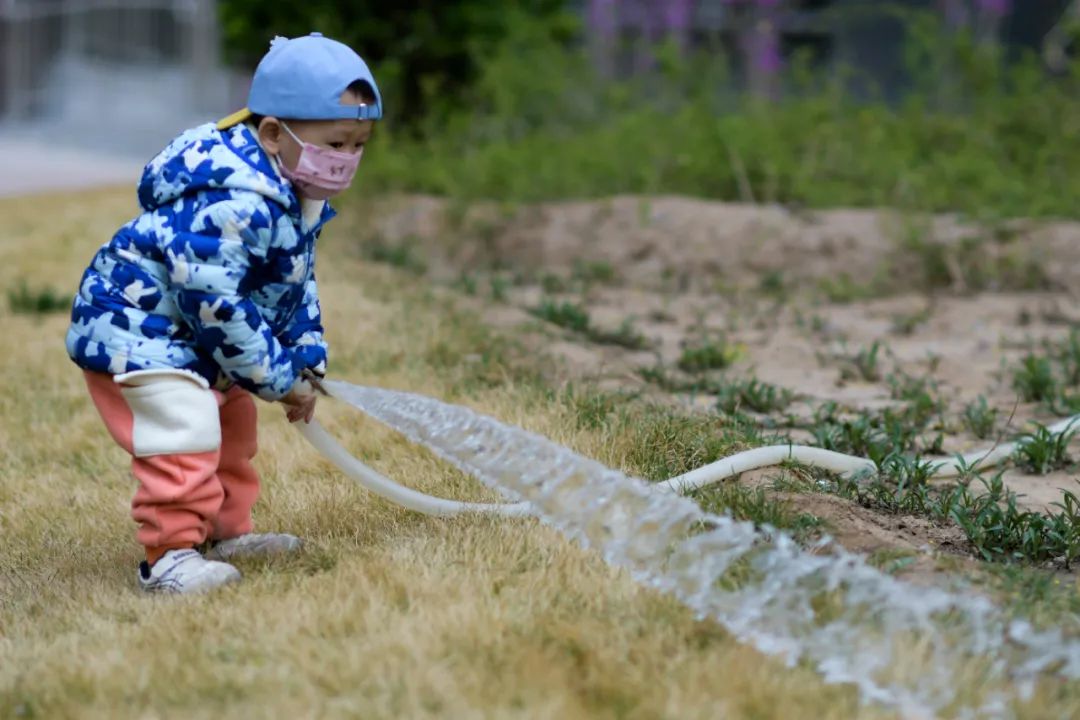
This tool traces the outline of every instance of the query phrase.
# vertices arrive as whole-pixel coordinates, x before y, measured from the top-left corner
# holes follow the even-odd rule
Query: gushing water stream
[[[716,619],[735,637],[789,663],[809,663],[829,682],[854,684],[864,702],[888,705],[907,717],[935,717],[944,712],[960,717],[1009,717],[1012,702],[1029,696],[1040,677],[1080,678],[1080,643],[1055,631],[1040,632],[1024,621],[1011,619],[984,596],[910,585],[882,573],[857,556],[831,546],[803,549],[783,532],[756,529],[753,524],[705,512],[693,501],[623,474],[535,434],[503,424],[465,408],[418,395],[327,381],[330,393],[399,432],[492,487],[526,503],[531,513],[583,545],[600,553],[609,564],[627,569],[635,580],[678,597],[700,617]],[[977,700],[958,694],[957,672],[977,672],[985,689]]]

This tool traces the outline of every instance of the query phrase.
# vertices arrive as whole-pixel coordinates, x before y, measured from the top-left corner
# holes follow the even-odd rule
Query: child
[[[316,398],[300,375],[323,376],[327,357],[314,274],[314,245],[323,225],[335,215],[325,200],[349,186],[382,107],[376,83],[365,62],[345,45],[313,33],[308,37],[275,40],[254,74],[247,108],[215,124],[203,125],[181,134],[145,168],[137,193],[143,213],[123,227],[98,252],[83,276],[66,341],[69,356],[83,369],[91,397],[114,440],[132,456],[132,471],[139,483],[131,508],[147,558],[139,566],[139,584],[146,592],[187,593],[211,589],[241,579],[236,568],[224,561],[237,557],[298,550],[301,541],[292,535],[252,533],[251,509],[259,493],[259,479],[251,461],[256,452],[256,410],[252,395],[284,404],[290,422],[312,419]]]

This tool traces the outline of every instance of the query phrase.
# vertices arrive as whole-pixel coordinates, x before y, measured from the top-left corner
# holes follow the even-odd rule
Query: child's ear
[[[258,135],[260,142],[265,150],[270,154],[275,156],[279,154],[280,150],[280,142],[282,131],[282,127],[280,121],[276,118],[267,116],[263,118],[258,127]]]

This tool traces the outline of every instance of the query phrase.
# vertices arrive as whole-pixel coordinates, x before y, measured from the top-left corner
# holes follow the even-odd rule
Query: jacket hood
[[[143,209],[149,211],[171,203],[181,196],[209,190],[232,190],[256,192],[290,210],[298,209],[299,202],[289,182],[282,177],[275,162],[262,148],[252,130],[244,123],[219,131],[214,123],[209,123],[188,130],[174,140],[145,167],[138,189],[139,202]]]

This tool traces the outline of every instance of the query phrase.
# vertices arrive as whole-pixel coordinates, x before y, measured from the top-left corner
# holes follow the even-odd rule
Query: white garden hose
[[[674,492],[683,493],[707,486],[747,471],[778,465],[787,461],[793,461],[805,466],[823,469],[848,477],[876,469],[875,463],[870,460],[814,447],[795,445],[779,445],[758,448],[736,454],[663,482],[658,485]],[[992,448],[949,457],[923,459],[935,469],[930,477],[934,479],[951,478],[975,469],[984,470],[995,466],[1011,457],[1022,441],[996,445]],[[1050,425],[1047,429],[1053,436],[1064,432],[1080,421],[1080,414]]]
[[[492,513],[511,516],[530,515],[528,503],[474,503],[449,500],[435,497],[410,489],[392,481],[369,467],[354,457],[333,438],[315,419],[308,423],[300,422],[294,423],[303,436],[326,458],[339,468],[343,473],[374,493],[414,511],[433,516],[450,516],[469,512]]]
[[[354,457],[333,438],[316,420],[309,423],[300,422],[294,423],[303,436],[326,458],[348,476],[370,491],[407,508],[427,515],[450,516],[465,513],[490,513],[508,516],[526,516],[531,514],[528,503],[476,503],[447,500],[411,490],[381,475]],[[681,494],[714,484],[748,471],[779,465],[789,461],[830,471],[847,477],[876,471],[877,467],[871,460],[814,447],[798,445],[776,445],[744,451],[656,484],[657,490]],[[1008,460],[1023,440],[949,458],[933,458],[924,460],[936,468],[930,477],[937,479],[955,477],[966,470],[984,470]],[[1080,415],[1076,415],[1048,427],[1049,432],[1056,435],[1066,431],[1080,421]],[[332,384],[318,388],[333,397]]]

